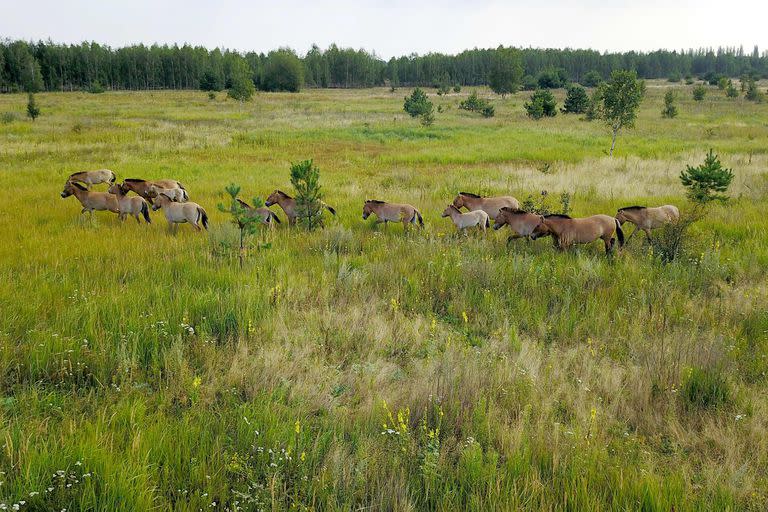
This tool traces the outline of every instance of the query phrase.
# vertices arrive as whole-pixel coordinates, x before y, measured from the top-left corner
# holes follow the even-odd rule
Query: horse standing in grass
[[[258,218],[260,223],[274,227],[275,223],[280,224],[281,222],[277,215],[267,207],[261,207],[255,208],[244,201],[237,199],[237,200],[241,207],[248,211],[248,213],[256,218]]]
[[[96,192],[90,191],[85,187],[79,183],[67,181],[60,195],[63,199],[73,195],[78,199],[82,206],[81,214],[87,211],[92,217],[93,211],[109,211],[115,213],[119,213],[119,207],[117,199],[115,195],[105,192]]]
[[[113,184],[116,180],[116,176],[113,171],[106,169],[100,169],[102,170],[87,171],[83,171],[71,174],[68,179],[69,182],[76,182],[84,184],[87,187],[97,184],[106,183]]]
[[[509,207],[502,207],[495,221],[493,228],[497,230],[508,224],[513,233],[508,238],[508,242],[516,239],[523,238],[530,240],[535,229],[539,224],[541,220],[540,215],[520,210],[513,209]]]
[[[295,199],[287,194],[279,190],[275,190],[270,194],[265,202],[265,206],[269,207],[277,203],[285,213],[290,225],[295,225],[298,215],[297,204]],[[323,202],[321,202],[322,207],[327,209],[332,215],[336,215],[336,210]]]
[[[388,222],[402,222],[403,226],[407,230],[409,224],[418,224],[422,228],[424,225],[423,218],[419,211],[414,207],[408,204],[389,203],[378,200],[366,200],[363,209],[362,217],[365,221],[371,214],[375,214],[377,218],[375,222],[377,224],[382,223],[386,226]]]
[[[152,196],[151,187],[154,186],[159,188],[172,189],[178,189],[185,190],[185,188],[180,182],[171,179],[149,180],[130,178],[124,180],[123,185],[145,199],[151,205],[153,204],[153,200],[156,196]]]
[[[162,209],[170,228],[179,223],[189,223],[198,231],[202,230],[201,226],[207,230],[208,228],[208,217],[206,212],[201,206],[196,203],[192,202],[179,203],[174,201],[166,195],[161,193],[157,196],[156,201],[152,206],[153,212]]]
[[[616,234],[620,248],[624,243],[624,235],[618,220],[613,217],[601,214],[583,218],[572,218],[568,215],[552,214],[540,217],[540,221],[530,237],[536,239],[548,235],[552,236],[556,246],[563,251],[575,244],[585,244],[589,243],[602,238],[607,254],[613,249],[615,241],[612,235]]]
[[[508,207],[516,210],[520,208],[520,204],[518,200],[511,196],[485,197],[466,192],[460,192],[453,201],[453,205],[458,209],[465,208],[470,211],[474,211],[481,210],[487,213],[489,217],[495,221],[502,207]]]
[[[490,225],[489,216],[485,211],[481,210],[471,211],[463,214],[455,205],[451,204],[446,207],[441,216],[442,217],[450,217],[457,229],[457,230],[461,231],[471,227],[478,226],[484,233]]]
[[[634,224],[635,228],[627,239],[627,243],[638,230],[644,231],[649,239],[651,238],[651,230],[659,228],[671,223],[677,222],[680,217],[679,209],[673,205],[665,205],[657,207],[632,206],[619,209],[615,218],[622,225],[627,222]]]
[[[127,215],[131,215],[136,219],[137,223],[140,223],[139,215],[142,215],[147,224],[151,223],[149,212],[149,207],[147,201],[141,197],[137,196],[127,197],[128,189],[120,184],[114,183],[108,190],[109,194],[114,194],[117,198],[118,207],[119,211],[118,216],[119,220],[124,221]]]

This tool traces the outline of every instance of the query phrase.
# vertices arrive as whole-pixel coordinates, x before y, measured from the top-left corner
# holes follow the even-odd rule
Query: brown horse
[[[378,200],[366,200],[363,209],[362,219],[366,220],[371,214],[375,214],[377,218],[376,224],[382,223],[386,226],[388,222],[401,222],[406,230],[409,224],[417,224],[421,227],[425,227],[422,216],[416,208],[408,204],[389,203]]]
[[[520,210],[513,209],[509,207],[502,207],[495,221],[494,230],[497,230],[508,224],[513,233],[508,239],[508,242],[520,238],[525,238],[529,241],[535,229],[539,224],[541,220],[540,215]]]
[[[590,243],[598,239],[602,239],[607,253],[611,252],[615,241],[613,237],[614,232],[617,236],[620,248],[624,243],[624,235],[618,220],[613,217],[601,214],[583,218],[572,218],[566,215],[552,214],[540,217],[540,221],[530,237],[534,239],[551,234],[557,247],[564,250],[575,244],[583,244]]]
[[[123,185],[145,199],[151,206],[153,203],[153,199],[157,197],[157,193],[152,191],[152,186],[165,189],[179,189],[186,190],[184,186],[179,182],[171,179],[149,180],[130,178],[124,180]]]
[[[466,192],[460,192],[453,201],[453,205],[459,210],[463,207],[470,211],[474,211],[481,210],[486,212],[491,219],[496,220],[502,207],[508,207],[516,210],[520,208],[519,200],[511,196],[485,197]]]
[[[87,187],[97,184],[106,183],[113,184],[116,180],[116,176],[113,171],[106,169],[100,169],[102,170],[87,171],[83,171],[71,174],[68,178],[68,182],[78,182],[83,184]]]
[[[120,184],[114,183],[108,190],[109,194],[114,194],[117,198],[118,207],[119,211],[118,216],[119,220],[124,221],[127,215],[131,215],[136,219],[137,223],[140,223],[139,215],[142,215],[147,224],[151,223],[148,204],[146,200],[138,196],[127,197],[129,189]]]
[[[119,213],[119,206],[115,195],[104,192],[96,192],[90,191],[85,187],[79,183],[72,182],[68,181],[60,195],[63,199],[73,195],[78,199],[82,206],[81,214],[87,211],[92,217],[93,211],[109,211],[115,213]]]
[[[244,201],[237,199],[238,203],[251,215],[256,218],[258,218],[260,223],[274,227],[275,223],[280,224],[281,222],[277,215],[267,207],[261,207],[255,208]]]
[[[287,194],[279,190],[275,190],[270,194],[265,202],[265,206],[269,207],[277,203],[282,208],[288,219],[290,225],[294,225],[297,219],[298,213],[295,199]],[[335,209],[324,203],[321,203],[323,207],[327,209],[331,214],[336,215]]]
[[[659,207],[632,206],[619,209],[616,216],[617,221],[622,225],[627,222],[634,224],[635,228],[627,239],[628,242],[638,230],[644,231],[649,239],[651,238],[651,230],[662,227],[667,224],[677,222],[680,217],[679,209],[673,205],[664,205]]]

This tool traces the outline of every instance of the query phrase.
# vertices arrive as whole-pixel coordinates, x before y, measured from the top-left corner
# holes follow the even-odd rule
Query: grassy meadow
[[[606,156],[611,136],[604,126],[567,115],[532,122],[523,113],[529,92],[493,100],[497,116],[488,120],[456,108],[470,90],[431,99],[442,108],[433,127],[423,128],[401,110],[406,90],[311,90],[295,94],[261,93],[245,105],[196,91],[38,94],[42,116],[33,122],[25,118],[26,95],[0,95],[0,404],[0,509],[30,510],[676,510],[766,510],[768,504],[768,105],[730,99],[712,87],[703,102],[693,102],[689,87],[677,85],[680,116],[669,121],[660,116],[667,83],[650,83],[635,129],[621,134],[614,158]],[[689,164],[699,164],[711,146],[736,175],[728,205],[716,205],[692,228],[683,256],[664,266],[639,234],[616,257],[606,258],[600,242],[568,253],[555,253],[549,240],[506,244],[507,230],[459,237],[441,212],[459,190],[539,199],[543,190],[554,205],[562,192],[570,193],[574,215],[609,213],[630,204],[687,204],[677,175]],[[58,197],[70,172],[107,167],[122,177],[177,178],[211,216],[211,230],[200,235],[184,225],[172,236],[160,211],[148,227],[104,212],[80,219],[77,199]],[[246,200],[280,188],[290,193],[289,162],[312,158],[320,169],[326,201],[339,210],[322,231],[309,233],[283,225],[259,234],[242,270],[233,249],[237,231],[215,205],[226,201],[225,185],[239,183]],[[398,224],[382,229],[360,219],[365,198],[412,203],[424,214],[425,230],[405,233]]]

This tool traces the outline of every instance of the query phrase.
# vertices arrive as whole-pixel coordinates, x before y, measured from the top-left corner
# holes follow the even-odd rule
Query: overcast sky
[[[637,1],[559,0],[527,0],[515,2],[476,0],[358,0],[324,1],[148,0],[117,1],[103,0],[38,0],[27,2],[4,0],[0,18],[0,38],[51,39],[57,42],[76,43],[86,40],[109,44],[114,47],[137,43],[178,43],[261,51],[289,45],[303,55],[314,42],[325,49],[330,43],[375,51],[381,57],[435,51],[454,53],[467,48],[504,45],[561,48],[593,48],[601,51],[671,49],[744,45],[749,52],[755,44],[768,50],[768,1],[652,0]]]

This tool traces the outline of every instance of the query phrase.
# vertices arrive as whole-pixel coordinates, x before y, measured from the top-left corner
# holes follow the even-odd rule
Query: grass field
[[[529,93],[494,100],[497,116],[486,120],[456,109],[462,94],[431,98],[443,108],[432,128],[424,128],[401,111],[405,90],[327,90],[259,95],[244,105],[196,92],[38,94],[43,115],[34,123],[24,118],[25,95],[0,95],[0,113],[14,112],[0,123],[0,312],[0,504],[30,510],[764,510],[768,507],[768,214],[768,105],[727,98],[714,88],[700,104],[681,86],[678,119],[661,120],[664,83],[650,83],[636,129],[621,135],[614,158],[605,156],[611,137],[604,127],[568,116],[531,122],[521,108]],[[506,245],[507,232],[462,237],[439,214],[459,190],[533,198],[571,193],[574,215],[609,213],[629,204],[687,204],[677,176],[686,165],[699,163],[711,146],[736,173],[729,205],[717,205],[693,227],[684,257],[663,266],[638,235],[620,255],[606,259],[599,244],[557,254],[547,240]],[[59,198],[66,176],[78,170],[104,167],[122,177],[178,178],[211,216],[211,232],[199,235],[185,225],[172,237],[160,212],[149,227],[105,213],[81,219],[76,198]],[[289,162],[312,157],[321,170],[326,201],[340,212],[315,234],[283,226],[258,236],[272,247],[251,250],[243,270],[229,247],[237,234],[215,205],[226,200],[224,186],[241,184],[246,199],[289,187]],[[405,234],[397,224],[382,230],[359,218],[366,197],[413,203],[424,213],[426,229]]]

